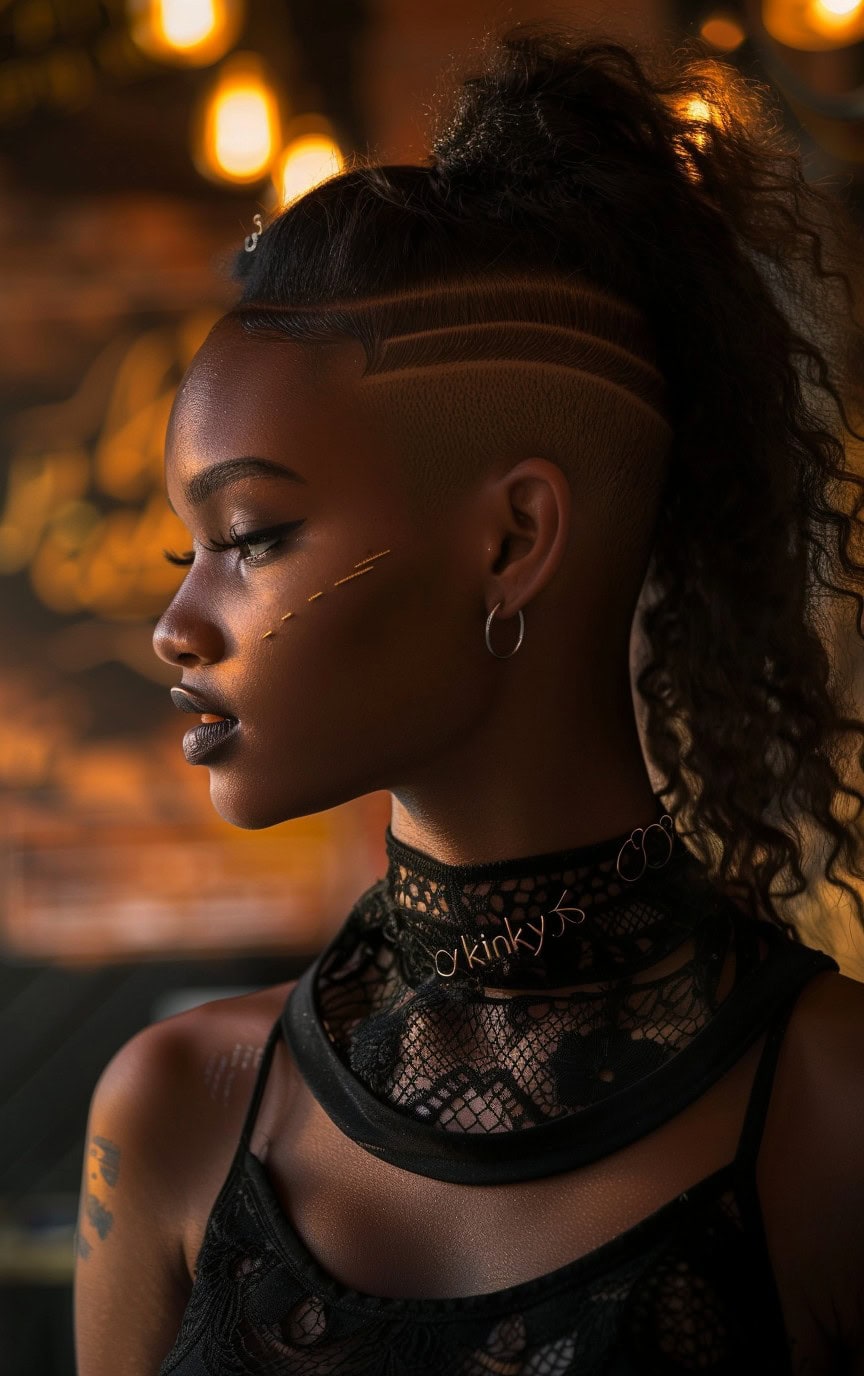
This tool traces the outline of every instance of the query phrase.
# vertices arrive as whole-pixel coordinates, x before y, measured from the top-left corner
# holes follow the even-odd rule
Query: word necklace
[[[434,952],[434,969],[441,978],[451,978],[458,968],[460,955],[464,954],[466,968],[470,970],[507,957],[523,956],[520,946],[534,958],[540,955],[546,936],[546,918],[555,915],[560,919],[560,930],[551,933],[553,939],[563,936],[568,923],[576,927],[585,920],[586,914],[582,908],[561,906],[570,889],[566,888],[559,899],[557,905],[540,916],[540,927],[527,921],[514,932],[508,915],[504,919],[506,934],[500,933],[491,938],[492,951],[484,933],[469,947],[470,937],[460,934],[462,953],[457,945],[452,950],[440,948]],[[673,850],[674,823],[670,814],[664,814],[659,820],[648,827],[635,829],[620,848],[615,867],[620,877],[629,883],[635,882],[647,868],[660,869],[668,862]],[[660,863],[650,863],[645,850],[645,837],[655,829],[660,831],[668,846],[667,854]],[[641,849],[643,862],[638,874],[632,877],[624,874],[621,868],[621,860],[628,845],[635,850]],[[540,939],[535,946],[521,936],[524,925]],[[486,954],[487,960],[476,954],[481,944]],[[440,960],[442,956],[451,968],[441,968]]]

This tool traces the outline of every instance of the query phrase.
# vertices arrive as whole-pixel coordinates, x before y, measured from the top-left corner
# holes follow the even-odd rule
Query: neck
[[[568,685],[566,695],[559,681],[531,679],[531,709],[524,707],[522,693],[484,705],[483,722],[450,744],[436,738],[430,759],[413,769],[411,783],[391,791],[390,829],[397,839],[447,864],[500,860],[591,843],[649,825],[659,811],[634,718],[629,677],[625,673],[586,684],[574,673],[564,675]]]

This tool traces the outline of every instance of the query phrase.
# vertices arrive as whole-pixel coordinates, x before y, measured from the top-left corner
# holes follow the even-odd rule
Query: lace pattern
[[[655,964],[686,938],[694,919],[676,898],[683,884],[694,890],[699,866],[675,832],[670,815],[663,813],[662,822],[594,844],[507,861],[457,865],[443,863],[396,839],[388,826],[385,837],[389,869],[376,895],[386,909],[383,930],[396,951],[402,978],[412,988],[430,980],[473,987],[536,988],[632,975]]]
[[[292,989],[269,1039],[234,1163],[210,1214],[180,1330],[158,1376],[572,1376],[670,1376],[698,1371],[713,1376],[789,1376],[792,1368],[755,1190],[755,1156],[785,1015],[806,980],[837,962],[746,915],[712,888],[686,856],[645,882],[617,890],[608,880],[611,842],[590,848],[495,866],[437,868],[434,887],[407,876],[404,853],[390,855],[398,867],[360,896],[338,933]],[[596,1160],[650,1131],[699,1097],[767,1026],[768,1031],[736,1159],[601,1246],[556,1270],[505,1290],[450,1299],[384,1298],[345,1287],[319,1265],[280,1206],[263,1164],[249,1151],[249,1137],[275,1038],[281,1032],[300,1073],[333,1122],[359,1145],[411,1171],[468,1185],[534,1178]],[[554,986],[561,966],[536,967],[523,993],[494,988],[484,973],[448,980],[428,972],[412,984],[429,949],[424,923],[484,924],[532,913],[526,894],[542,907],[572,869],[573,900],[586,908],[590,889],[596,919],[570,945],[567,970],[582,981],[566,993]],[[728,967],[732,985],[720,999],[720,977]],[[651,971],[665,953],[670,968]]]
[[[693,954],[670,973],[652,979],[608,981],[590,990],[556,997],[545,992],[499,998],[479,994],[466,982],[445,989],[432,977],[415,990],[403,980],[397,952],[381,930],[388,911],[380,888],[367,894],[321,967],[315,989],[322,1022],[339,1057],[375,1096],[426,1123],[451,1132],[506,1132],[537,1125],[601,1102],[654,1072],[690,1043],[717,1011],[717,980],[736,933],[729,911],[708,910],[700,922],[686,925],[694,945]],[[750,968],[750,961],[742,950],[738,973]],[[684,944],[683,928],[678,926],[678,945]]]
[[[498,1376],[664,1376],[685,1373],[781,1375],[788,1370],[783,1325],[765,1300],[768,1277],[762,1252],[748,1233],[728,1166],[594,1252],[542,1278],[487,1295],[431,1300],[380,1298],[346,1288],[322,1272],[284,1218],[274,1227],[275,1199],[260,1169],[233,1172],[208,1224],[190,1300],[177,1339],[160,1366],[159,1376],[213,1373],[222,1376]]]

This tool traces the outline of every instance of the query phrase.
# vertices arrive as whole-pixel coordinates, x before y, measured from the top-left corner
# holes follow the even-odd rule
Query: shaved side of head
[[[233,309],[247,330],[328,345],[348,336],[362,343],[366,365],[355,383],[360,406],[377,433],[395,448],[404,462],[406,482],[418,515],[440,513],[486,475],[502,474],[524,457],[542,456],[558,464],[570,479],[575,502],[587,510],[604,540],[612,540],[619,553],[618,575],[627,581],[630,564],[639,583],[650,546],[673,433],[665,407],[665,382],[657,366],[648,322],[635,307],[580,277],[543,274],[444,282],[378,297],[313,306],[285,306],[247,302]]]

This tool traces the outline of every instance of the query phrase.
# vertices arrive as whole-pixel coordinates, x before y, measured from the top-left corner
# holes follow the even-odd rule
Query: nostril
[[[221,632],[211,620],[200,618],[178,607],[175,602],[159,619],[152,633],[152,643],[155,654],[165,663],[176,666],[190,666],[213,662],[224,654],[224,642]]]

